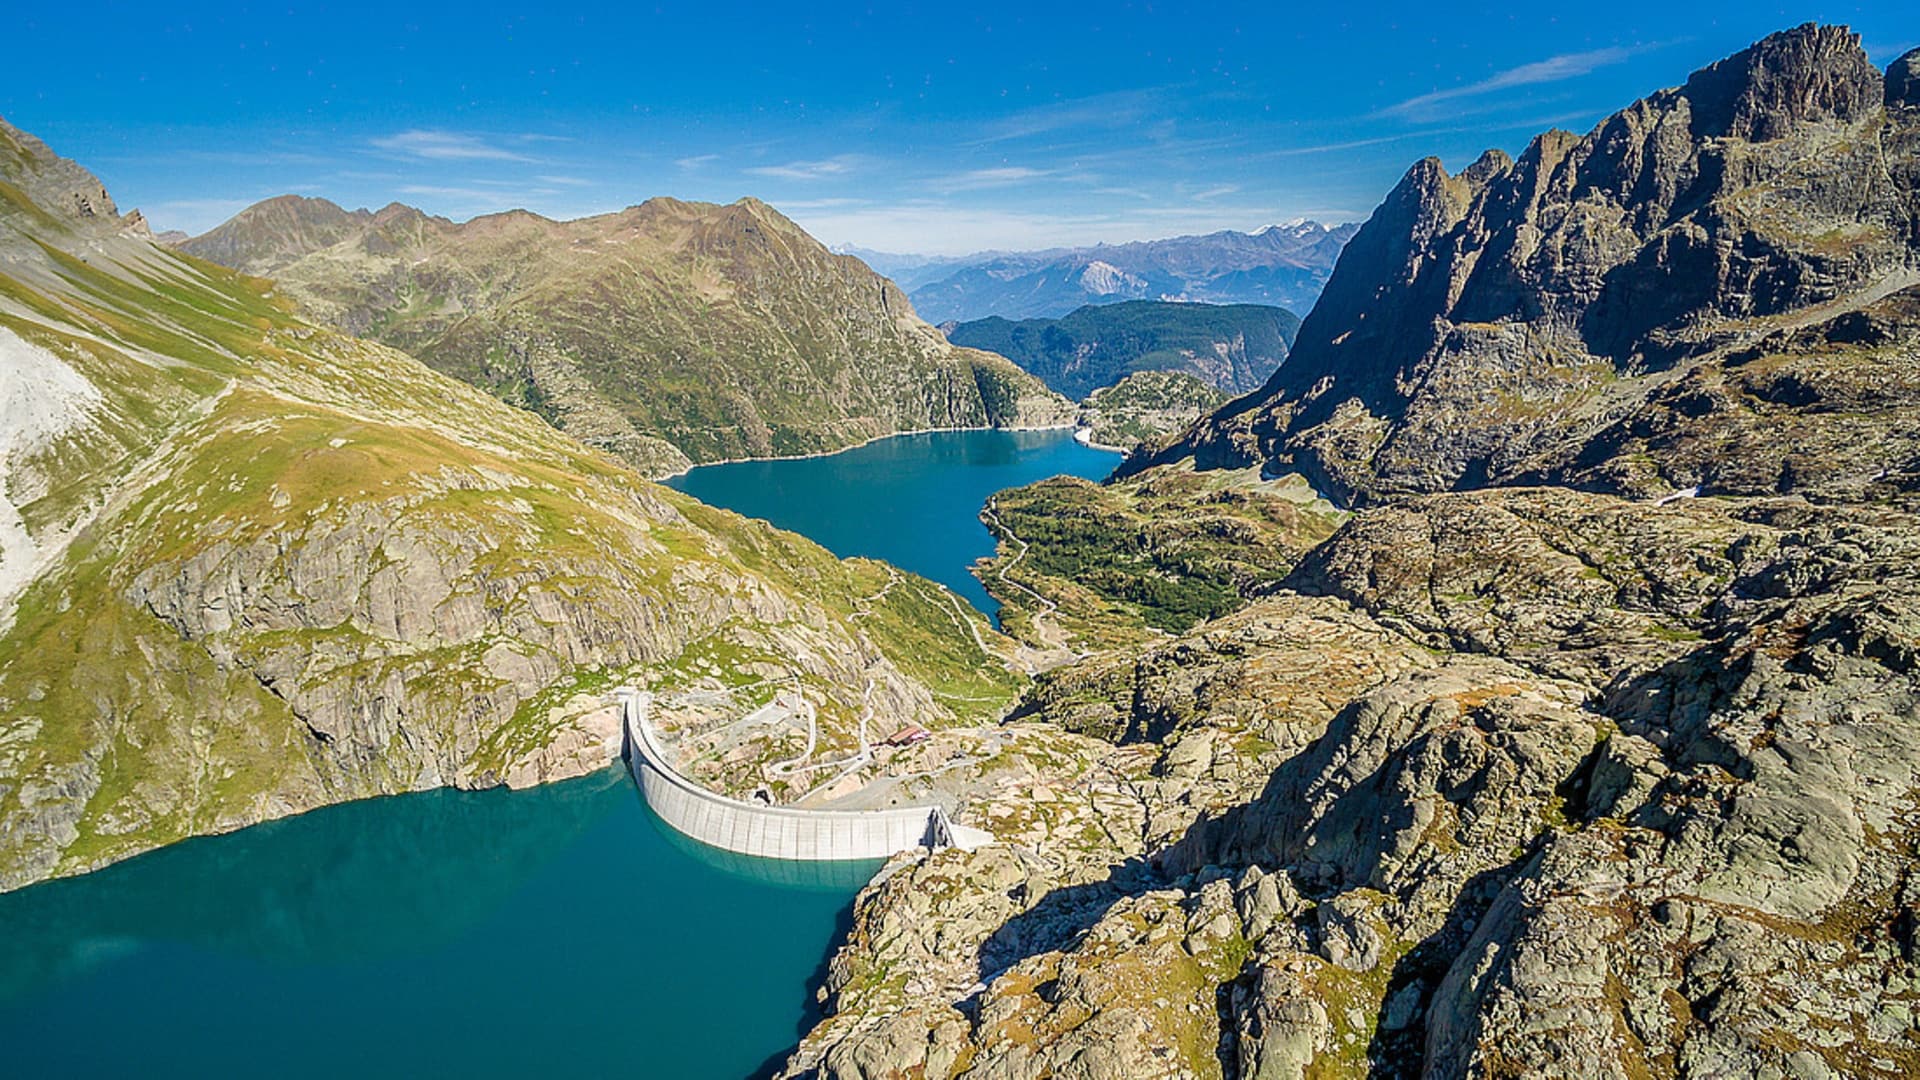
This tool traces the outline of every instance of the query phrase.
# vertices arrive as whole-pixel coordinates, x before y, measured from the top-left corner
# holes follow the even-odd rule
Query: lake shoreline
[[[1076,423],[1061,424],[1004,426],[985,425],[933,427],[898,431],[875,436],[836,449],[810,452],[804,454],[751,456],[696,462],[678,471],[648,478],[653,482],[662,483],[685,476],[693,470],[709,466],[761,462],[794,461],[828,457],[891,439],[918,435],[960,432],[1022,432],[1074,430],[1076,440],[1092,449],[1123,454],[1126,450],[1086,442],[1080,439],[1081,426]]]
[[[664,485],[700,501],[807,536],[840,558],[871,557],[942,584],[989,618],[999,606],[970,569],[975,560],[994,556],[995,542],[979,518],[981,507],[997,492],[1066,474],[1098,482],[1111,475],[1119,458],[1074,439],[1075,426],[1028,427],[1026,435],[989,427],[904,433],[922,438],[891,437],[834,454],[703,466],[666,481]]]

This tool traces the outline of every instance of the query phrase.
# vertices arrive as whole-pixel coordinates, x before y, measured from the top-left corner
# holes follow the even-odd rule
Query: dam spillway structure
[[[616,693],[620,702],[628,767],[650,808],[671,828],[703,844],[742,855],[785,861],[848,861],[882,859],[916,848],[975,847],[992,839],[990,833],[954,823],[941,805],[921,805],[865,810],[817,809],[771,805],[737,799],[707,790],[679,772],[655,735],[648,717],[651,694],[625,687]]]

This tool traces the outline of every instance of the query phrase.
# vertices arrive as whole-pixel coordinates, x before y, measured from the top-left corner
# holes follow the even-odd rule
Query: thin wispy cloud
[[[810,161],[794,161],[780,165],[752,167],[743,171],[752,175],[803,182],[824,180],[843,176],[853,171],[856,164],[851,156],[843,155],[829,159]]]
[[[1163,91],[1155,88],[1111,92],[1034,107],[1019,111],[988,125],[979,142],[988,143],[1032,137],[1067,130],[1090,128],[1108,128],[1132,125],[1146,118],[1163,96]]]
[[[189,150],[175,152],[182,158],[214,164],[239,167],[304,166],[332,164],[333,159],[317,154],[301,151],[268,150],[250,151],[210,151]]]
[[[557,190],[550,188],[503,189],[499,187],[410,184],[401,186],[398,190],[404,195],[464,201],[469,204],[502,209],[520,207],[538,198],[560,194]]]
[[[373,146],[382,150],[418,159],[437,161],[468,161],[485,160],[527,162],[533,159],[475,135],[442,130],[414,129],[371,140]],[[519,141],[527,141],[530,136],[518,136]]]
[[[1197,202],[1207,202],[1237,193],[1242,189],[1236,185],[1221,185],[1193,194],[1192,199]]]
[[[588,187],[594,185],[594,181],[572,176],[560,175],[537,175],[535,179],[544,184],[574,187]]]
[[[866,200],[848,197],[834,197],[803,200],[782,200],[778,207],[783,211],[806,211],[841,208],[864,205]]]
[[[1387,136],[1287,147],[1262,152],[1258,157],[1285,157],[1331,153],[1399,142],[1414,138],[1430,137],[1444,132],[1423,131],[1419,132],[1406,132]]]
[[[709,153],[679,158],[674,161],[675,166],[682,170],[691,171],[718,160],[719,155]]]
[[[1504,70],[1478,82],[1434,91],[1407,99],[1379,110],[1373,116],[1419,119],[1433,115],[1438,106],[1495,93],[1510,89],[1559,82],[1584,76],[1602,68],[1624,63],[1633,58],[1671,44],[1663,42],[1642,45],[1613,47],[1558,55]]]
[[[935,179],[928,186],[933,190],[943,193],[953,193],[1004,188],[1055,176],[1053,171],[1021,166],[1008,166],[972,170]]]

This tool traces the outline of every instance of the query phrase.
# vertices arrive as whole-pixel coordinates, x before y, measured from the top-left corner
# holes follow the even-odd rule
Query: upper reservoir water
[[[832,455],[812,458],[728,463],[697,467],[667,483],[712,505],[728,508],[810,537],[841,557],[865,556],[881,559],[948,586],[986,614],[998,608],[969,570],[974,560],[994,554],[994,540],[977,515],[992,493],[1055,475],[1102,479],[1120,462],[1116,454],[1083,446],[1062,429],[1025,431],[965,430],[894,436]]]
[[[777,864],[725,855],[689,842],[654,819],[623,770],[517,793],[440,791],[350,803],[216,837],[193,839],[89,874],[0,895],[0,1039],[7,1076],[280,1077],[603,1075],[736,1078],[764,1071],[783,1057],[809,1024],[810,991],[871,864]],[[991,603],[966,568],[993,546],[975,514],[992,491],[1059,473],[1104,476],[1116,458],[1075,444],[1066,432],[976,432],[896,437],[830,457],[697,468],[676,485],[706,500],[806,533],[840,554],[882,557],[949,585],[986,610]]]

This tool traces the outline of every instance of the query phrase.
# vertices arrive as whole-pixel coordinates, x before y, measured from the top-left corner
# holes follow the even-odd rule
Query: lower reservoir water
[[[945,585],[990,615],[998,608],[969,570],[974,560],[994,554],[994,540],[977,516],[992,493],[1060,474],[1102,480],[1120,463],[1119,455],[1079,444],[1068,429],[1020,431],[964,430],[893,436],[832,455],[809,458],[702,465],[666,483],[703,501],[804,534],[842,557],[865,556],[884,560]]]
[[[521,792],[430,792],[350,803],[216,837],[194,839],[85,875],[0,895],[0,1076],[502,1077],[531,1075],[741,1078],[775,1067],[811,1023],[811,994],[856,893],[877,864],[787,864],[731,856],[686,840],[653,817],[623,769],[611,768],[589,777]],[[976,513],[991,492],[1059,473],[1103,477],[1118,459],[1075,443],[1067,431],[966,431],[895,437],[826,458],[703,466],[674,483],[697,497],[804,533],[840,554],[880,557],[946,584],[986,611],[994,607],[967,567],[994,547]]]
[[[740,859],[686,841],[654,819],[623,769],[611,768],[589,777],[519,792],[431,792],[343,804],[223,836],[191,840],[76,878],[0,896],[0,1075],[19,1076],[509,1077],[529,1075],[740,1078],[762,1070],[796,1044],[810,1013],[810,993],[854,895],[878,864],[802,867]]]

